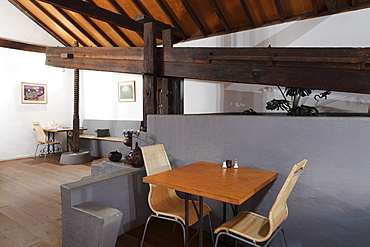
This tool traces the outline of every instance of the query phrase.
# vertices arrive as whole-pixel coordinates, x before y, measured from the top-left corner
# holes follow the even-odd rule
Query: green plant
[[[281,110],[286,111],[288,116],[318,116],[319,112],[315,107],[308,106],[304,105],[300,105],[300,98],[308,96],[314,91],[311,89],[302,88],[286,87],[284,93],[278,85],[278,87],[284,99],[274,99],[266,103],[266,110]],[[290,100],[286,99],[290,96]]]

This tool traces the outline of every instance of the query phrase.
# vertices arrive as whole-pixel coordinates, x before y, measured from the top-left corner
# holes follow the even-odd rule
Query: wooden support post
[[[157,93],[157,61],[156,36],[156,22],[149,22],[144,24],[144,62],[143,85],[143,120],[141,126],[142,131],[147,131],[147,116],[150,114],[156,114],[157,112],[156,91]]]

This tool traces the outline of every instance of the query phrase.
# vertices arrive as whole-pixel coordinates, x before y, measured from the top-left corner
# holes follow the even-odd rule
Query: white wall
[[[270,45],[273,47],[369,47],[370,43],[370,33],[366,30],[370,25],[370,8],[346,13],[312,19],[297,21],[230,34],[217,37],[213,37],[176,44],[175,47],[267,47]],[[274,98],[278,99],[282,98],[276,87],[266,87],[266,85],[237,85],[230,83],[221,82],[205,83],[201,81],[190,79],[185,79],[185,113],[192,114],[214,112],[239,112],[252,108],[259,112],[266,111],[265,106],[266,102]],[[313,96],[324,91],[316,89],[309,99],[305,99],[304,103],[310,105],[316,105],[321,112],[328,111],[358,112],[367,113],[370,102],[370,96],[366,95],[334,92],[331,93],[327,100],[320,100],[317,106]],[[192,97],[199,94],[203,97]],[[239,88],[235,91],[235,87]]]
[[[63,69],[45,66],[45,54],[15,50],[4,48],[0,48],[0,70],[1,94],[0,101],[1,105],[0,110],[1,119],[0,124],[1,135],[0,142],[0,160],[5,160],[32,156],[36,146],[35,134],[32,130],[32,121],[38,121],[45,126],[48,120],[54,120],[67,125],[71,124],[72,113],[73,89],[73,71],[69,70],[61,71]],[[0,20],[2,24],[0,27],[0,37],[31,43],[56,46],[61,44],[30,20],[10,3],[5,0],[0,0]],[[47,84],[48,104],[21,104],[21,82],[38,83]],[[57,137],[64,140],[64,134]]]
[[[142,76],[138,75],[118,73],[90,71],[80,71],[81,92],[80,97],[80,119],[121,120],[133,120],[142,121],[143,111],[143,96]],[[136,98],[136,102],[119,102],[118,95],[118,82],[122,82],[124,81],[135,81]]]

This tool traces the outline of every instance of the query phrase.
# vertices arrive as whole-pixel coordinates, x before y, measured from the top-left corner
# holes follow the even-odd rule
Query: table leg
[[[199,196],[199,247],[203,247],[203,197],[201,196]]]
[[[185,238],[186,247],[189,245],[189,215],[189,194],[187,193],[185,193],[185,234],[184,238]]]

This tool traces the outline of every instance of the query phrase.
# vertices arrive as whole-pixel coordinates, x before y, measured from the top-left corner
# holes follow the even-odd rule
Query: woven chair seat
[[[215,231],[215,234],[223,230],[230,232],[257,242],[263,242],[267,240],[269,236],[268,235],[270,226],[268,218],[265,217],[252,212],[246,211],[242,211],[235,217],[219,226]]]
[[[167,216],[175,218],[177,220],[181,220],[185,225],[185,212],[184,208],[185,200],[178,197],[173,189],[168,189],[163,187],[155,186],[151,185],[151,190],[149,203],[151,208],[153,212],[157,215]],[[198,221],[198,217],[192,202],[193,201],[189,200],[189,226],[193,225]],[[203,217],[211,212],[211,208],[205,203],[203,203]],[[194,201],[194,203],[199,210],[199,201]]]

